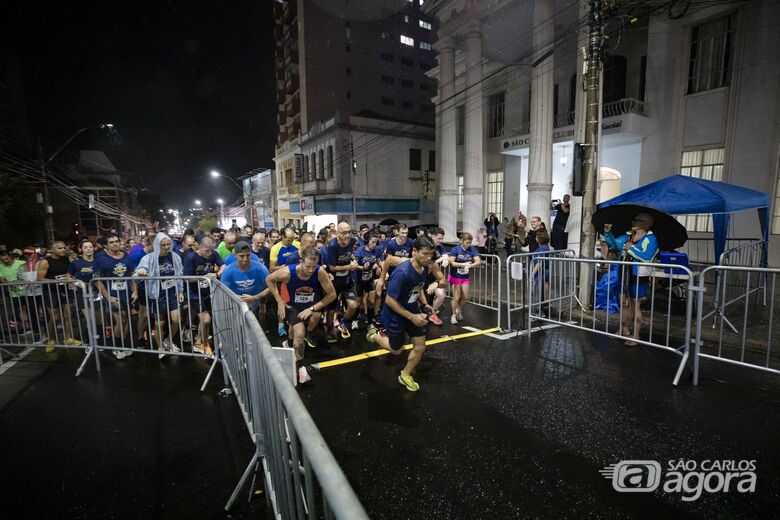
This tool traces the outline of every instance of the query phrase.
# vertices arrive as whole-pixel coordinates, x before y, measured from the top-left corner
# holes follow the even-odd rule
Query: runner
[[[411,391],[419,391],[419,384],[413,380],[412,373],[420,361],[425,350],[427,316],[421,313],[421,308],[432,313],[432,308],[427,304],[423,291],[430,266],[433,262],[434,244],[426,237],[421,237],[414,242],[411,261],[403,261],[394,271],[388,284],[385,304],[382,309],[381,320],[385,328],[380,331],[373,327],[368,330],[367,339],[396,355],[400,355],[407,335],[411,338],[413,347],[408,357],[406,365],[399,375],[398,382]]]
[[[48,336],[46,352],[53,352],[57,339],[56,335],[58,322],[62,323],[65,345],[77,345],[81,342],[73,338],[72,316],[71,307],[67,292],[67,287],[56,284],[45,284],[44,289],[44,302],[48,317],[47,322]],[[68,276],[70,261],[67,255],[67,249],[65,243],[61,241],[54,241],[50,249],[50,255],[37,263],[37,281],[52,280],[66,280]]]
[[[334,344],[337,340],[336,331],[332,328],[334,321],[334,316],[340,301],[344,309],[339,321],[338,329],[342,338],[347,339],[351,337],[350,332],[353,318],[360,307],[359,300],[356,290],[353,274],[358,268],[358,264],[354,258],[354,252],[358,246],[358,240],[351,235],[351,227],[349,223],[342,221],[337,226],[337,236],[330,241],[327,246],[327,261],[328,271],[334,276],[333,285],[337,294],[337,299],[326,310],[326,323],[328,330],[327,341]]]
[[[173,341],[180,327],[180,305],[184,300],[184,284],[180,279],[152,279],[144,281],[148,297],[151,304],[151,312],[155,316],[157,341],[160,360],[164,357],[166,352],[180,352],[181,348]],[[183,265],[180,257],[171,251],[172,247],[172,239],[166,234],[161,232],[156,235],[153,245],[153,252],[144,256],[135,271],[135,276],[164,277],[181,277],[183,273]],[[163,327],[167,323],[168,337],[164,336]]]
[[[209,343],[211,316],[211,308],[210,285],[206,280],[188,282],[188,299],[190,307],[190,314],[198,317],[198,332],[193,347],[193,351],[209,356],[213,356],[213,350]],[[196,251],[185,258],[183,264],[183,276],[206,276],[210,278],[214,278],[221,274],[225,267],[221,258],[214,250],[214,242],[209,236],[205,236],[201,239],[200,246]]]
[[[304,353],[307,342],[307,332],[313,332],[320,321],[322,311],[336,300],[336,292],[325,270],[320,268],[318,252],[312,247],[308,247],[301,251],[300,262],[296,265],[290,265],[273,273],[267,278],[268,286],[277,303],[279,320],[289,322],[292,345],[295,351],[296,363],[299,383],[305,383],[311,380],[307,370],[303,364]],[[286,284],[290,296],[289,306],[283,299],[276,284]]]
[[[221,280],[228,288],[242,299],[253,313],[257,312],[261,299],[267,296],[270,292],[267,286],[268,269],[258,261],[252,261],[251,246],[246,241],[239,241],[235,247],[237,261],[224,269]]]
[[[232,231],[227,231],[224,235],[224,240],[217,246],[216,251],[220,256],[224,260],[228,255],[232,253],[236,242],[236,234]]]
[[[303,232],[300,237],[300,248],[288,256],[286,260],[286,265],[294,265],[299,263],[300,259],[299,252],[307,247],[314,246],[315,242],[314,235],[309,232]]]
[[[94,243],[88,239],[82,239],[77,249],[82,255],[78,258],[70,263],[68,273],[71,278],[83,282],[89,291],[89,284],[95,273],[95,260],[94,256],[95,248]],[[75,286],[75,297],[76,307],[84,317],[88,317],[91,311],[87,306],[84,293],[80,287]]]
[[[102,277],[113,278],[125,278],[125,280],[98,281],[98,287],[106,303],[108,311],[113,314],[108,320],[104,319],[100,325],[108,328],[112,321],[113,328],[112,332],[114,340],[113,346],[117,346],[116,338],[119,338],[121,346],[128,346],[132,343],[126,336],[129,332],[131,306],[139,299],[135,280],[130,280],[134,270],[130,258],[120,250],[120,242],[118,237],[112,235],[106,242],[107,246],[105,254],[96,258],[96,274]],[[131,355],[133,351],[125,350],[114,350],[113,355],[119,360]]]
[[[28,334],[32,334],[32,331],[26,330],[25,322],[27,322],[28,318],[27,312],[24,304],[25,290],[23,285],[17,285],[3,289],[3,293],[9,295],[9,308],[3,310],[10,319],[11,331],[17,335]],[[25,263],[20,259],[15,259],[5,250],[0,252],[0,283],[9,283],[21,281],[21,273]]]
[[[39,260],[39,255],[34,247],[30,246],[22,250],[25,260],[20,272],[20,278],[30,284],[25,287],[25,304],[31,325],[34,337],[34,343],[42,339],[40,324],[42,315],[43,301],[43,290],[41,284],[36,284],[38,274],[37,267]]]
[[[449,265],[449,258],[445,248],[442,244],[445,233],[442,228],[436,228],[430,231],[430,238],[434,245],[434,264],[438,266],[442,271]],[[439,287],[437,283],[437,287],[434,290],[431,305],[433,309],[433,313],[429,317],[429,321],[438,326],[442,326],[443,322],[439,317],[439,313],[446,296],[446,291],[445,287]],[[427,282],[428,287],[432,283],[436,281],[432,275],[429,275]],[[427,290],[426,294],[431,295]]]
[[[470,276],[469,269],[479,266],[481,261],[477,248],[472,246],[473,236],[467,232],[462,232],[460,239],[460,244],[454,247],[449,254],[449,263],[451,267],[448,280],[452,287],[452,298],[451,303],[452,311],[451,324],[456,324],[463,319],[462,309],[468,299]]]
[[[379,275],[379,268],[376,248],[378,243],[379,237],[375,234],[370,233],[365,236],[366,243],[356,250],[354,257],[359,266],[359,270],[355,271],[356,277],[356,284],[357,294],[362,300],[361,304],[366,314],[366,318],[369,322],[373,322],[378,311],[376,287],[376,281]]]
[[[300,248],[300,243],[294,240],[295,232],[292,228],[287,227],[283,229],[283,237],[271,247],[270,258],[270,264],[269,268],[271,272],[284,268],[287,257],[296,251]],[[286,334],[284,323],[279,321],[277,331],[279,336],[283,338]],[[273,240],[274,230],[272,230],[272,242]]]
[[[266,243],[266,233],[264,229],[261,229],[252,235],[252,253],[260,262],[268,268],[270,265],[270,249]]]

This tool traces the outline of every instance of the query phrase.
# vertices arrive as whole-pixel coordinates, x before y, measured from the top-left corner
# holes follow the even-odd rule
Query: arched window
[[[311,168],[309,174],[309,180],[313,180],[315,178],[316,174],[316,153],[312,152],[310,156],[310,164]]]
[[[333,146],[329,145],[327,150],[328,160],[328,178],[333,178],[334,176],[333,152]]]
[[[320,149],[318,153],[319,153],[319,173],[318,177],[319,179],[323,179],[325,178],[324,167],[324,150]]]

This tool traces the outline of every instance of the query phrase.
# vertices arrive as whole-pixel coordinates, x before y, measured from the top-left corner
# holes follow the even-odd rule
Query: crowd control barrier
[[[698,385],[700,357],[773,373],[780,374],[780,363],[772,357],[772,348],[779,331],[775,323],[776,316],[777,280],[780,269],[736,266],[711,266],[700,273],[697,287],[701,296],[698,301],[695,337],[694,383]],[[713,305],[716,309],[705,314],[705,310]],[[713,324],[709,326],[709,317],[713,317]]]
[[[470,270],[470,276],[468,304],[479,306],[496,312],[496,327],[501,327],[503,300],[502,289],[503,281],[502,274],[503,262],[498,255],[480,253],[481,264],[477,267]],[[452,267],[448,266],[444,271],[447,278]],[[448,283],[448,296],[450,296],[451,287]]]
[[[679,355],[681,360],[672,384],[678,384],[689,356],[693,302],[696,290],[692,273],[688,268],[651,263],[642,264],[643,272],[638,273],[639,277],[631,276],[637,263],[538,255],[529,262],[526,274],[529,298],[528,328],[529,332],[534,323],[551,323],[604,335],[609,337],[665,350]],[[640,308],[646,309],[639,320],[633,311],[633,303],[640,301]],[[577,294],[588,294],[588,301],[578,302]],[[638,325],[640,330],[638,337],[633,332]],[[587,272],[586,280],[577,278]],[[584,311],[581,304],[592,310]],[[584,283],[586,290],[578,285]]]

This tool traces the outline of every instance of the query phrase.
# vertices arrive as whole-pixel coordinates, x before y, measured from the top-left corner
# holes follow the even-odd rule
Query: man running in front
[[[322,311],[336,299],[336,293],[328,275],[319,265],[319,254],[314,247],[307,247],[300,252],[300,263],[293,265],[289,265],[270,274],[267,279],[267,285],[277,302],[278,310],[278,317],[281,322],[288,319],[296,360],[299,383],[306,383],[311,379],[303,363],[307,332],[313,332],[320,321]],[[276,284],[286,284],[290,298],[289,305],[285,303]]]
[[[425,236],[414,240],[411,260],[402,263],[393,271],[388,284],[385,302],[380,320],[385,327],[381,332],[372,327],[367,334],[367,339],[398,356],[401,352],[407,335],[411,338],[413,346],[405,366],[398,378],[398,382],[411,391],[419,391],[419,384],[412,378],[412,373],[420,361],[425,350],[427,315],[420,312],[421,308],[430,314],[434,310],[427,304],[424,289],[429,270],[433,260],[434,246],[432,241]]]

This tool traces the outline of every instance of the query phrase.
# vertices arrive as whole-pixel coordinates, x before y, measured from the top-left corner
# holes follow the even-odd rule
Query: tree
[[[209,233],[212,228],[217,227],[218,221],[216,215],[206,215],[199,220],[198,225],[199,228],[206,233]]]

